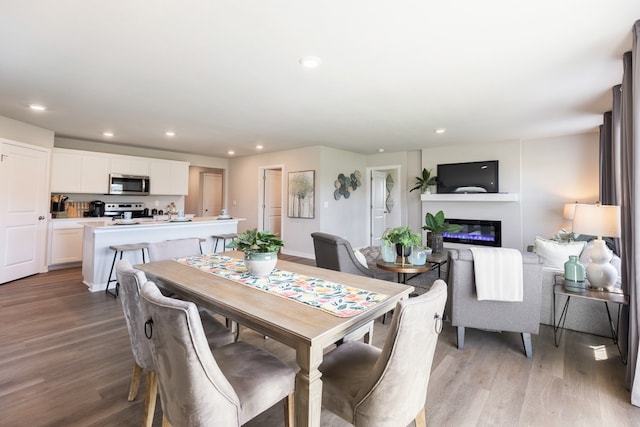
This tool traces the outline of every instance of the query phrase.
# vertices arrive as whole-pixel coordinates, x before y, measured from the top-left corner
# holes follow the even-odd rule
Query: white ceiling
[[[324,145],[364,153],[413,150],[431,145],[480,143],[528,139],[596,131],[604,112],[611,108],[611,87],[622,80],[622,54],[631,48],[631,26],[640,16],[640,0],[491,0],[485,1],[371,0],[0,0],[0,115],[53,130],[59,136],[226,157],[229,149],[238,156],[256,153],[256,143],[271,151],[311,145]],[[305,54],[321,57],[321,66],[310,71],[297,63]],[[48,111],[37,113],[28,110],[29,103],[46,104]],[[110,140],[101,135],[106,129],[116,133]],[[172,139],[163,135],[169,128],[177,133]],[[435,128],[447,128],[445,135],[435,135]]]

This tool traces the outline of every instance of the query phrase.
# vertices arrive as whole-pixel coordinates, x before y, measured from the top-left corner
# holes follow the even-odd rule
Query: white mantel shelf
[[[426,202],[432,201],[449,202],[515,202],[519,200],[518,193],[468,193],[466,194],[421,194],[421,201]]]

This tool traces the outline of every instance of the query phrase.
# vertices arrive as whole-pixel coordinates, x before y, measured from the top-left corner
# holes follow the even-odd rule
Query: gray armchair
[[[320,232],[310,233],[313,239],[316,264],[319,267],[348,273],[368,277],[393,281],[393,273],[365,267],[357,259],[349,242],[341,237],[326,233]]]
[[[325,355],[323,363],[319,366],[323,383],[323,406],[357,427],[387,427],[406,426],[414,420],[417,426],[426,426],[424,409],[433,358],[439,334],[443,324],[443,312],[447,296],[446,283],[441,280],[436,280],[429,291],[417,297],[403,300],[397,304],[385,343],[381,349],[358,342],[349,342],[338,347]]]
[[[448,254],[448,275],[449,297],[447,305],[447,312],[450,316],[452,325],[457,327],[457,345],[460,350],[464,347],[464,334],[467,327],[480,329],[521,333],[526,356],[532,358],[531,334],[538,334],[539,330],[542,281],[542,267],[539,258],[536,254],[526,252],[522,253],[523,271],[523,289],[524,293],[522,302],[478,301],[476,293],[473,256],[471,251],[467,249],[451,249]]]
[[[164,417],[162,426],[240,426],[279,402],[284,401],[286,427],[293,421],[293,399],[295,372],[281,361],[266,351],[244,342],[238,342],[210,351],[196,305],[190,302],[164,297],[153,282],[147,282],[141,289],[141,301],[145,319],[145,334],[148,339],[157,376]]]

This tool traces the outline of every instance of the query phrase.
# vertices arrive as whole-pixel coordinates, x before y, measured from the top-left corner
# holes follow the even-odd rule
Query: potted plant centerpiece
[[[244,253],[244,263],[250,275],[258,277],[268,277],[276,266],[278,250],[285,244],[280,238],[269,230],[259,231],[256,229],[251,229],[239,234],[227,247],[238,249]]]
[[[416,182],[413,188],[410,189],[410,192],[419,189],[422,193],[431,194],[431,187],[437,184],[437,177],[431,175],[432,171],[425,168],[423,168],[421,177],[416,177]]]
[[[397,227],[386,230],[382,237],[383,244],[389,246],[395,245],[397,256],[402,257],[407,257],[411,254],[412,246],[420,245],[422,238],[419,233],[412,233],[409,227]]]
[[[434,215],[430,213],[425,214],[425,224],[422,228],[429,231],[427,235],[427,242],[435,254],[443,251],[443,232],[452,233],[460,232],[464,228],[458,224],[451,224],[446,222],[444,212],[441,210]]]

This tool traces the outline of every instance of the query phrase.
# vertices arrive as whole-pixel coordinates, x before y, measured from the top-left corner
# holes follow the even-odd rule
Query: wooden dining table
[[[296,375],[295,390],[295,426],[320,426],[322,395],[321,372],[317,369],[323,360],[323,350],[352,332],[393,309],[398,301],[407,297],[415,289],[410,286],[279,260],[275,268],[383,294],[388,297],[351,317],[340,317],[307,304],[276,295],[170,260],[135,265],[160,287],[222,315],[294,349],[299,370]],[[241,259],[244,255],[239,252],[225,252],[228,256]]]

